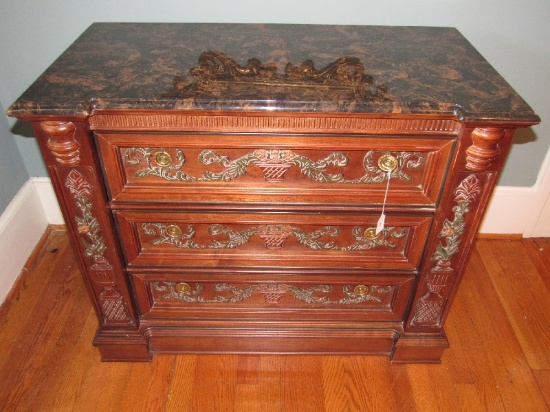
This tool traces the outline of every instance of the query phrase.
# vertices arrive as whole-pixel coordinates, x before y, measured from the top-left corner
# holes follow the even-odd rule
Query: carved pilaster
[[[466,168],[473,171],[479,172],[487,170],[498,156],[500,152],[498,145],[500,141],[504,138],[505,130],[501,128],[475,128],[472,133],[471,136],[473,144],[466,150]]]
[[[92,185],[81,172],[71,168],[65,179],[64,186],[69,190],[74,202],[74,217],[81,243],[84,248],[84,255],[87,259],[86,263],[92,283],[101,290],[99,294],[99,306],[106,324],[128,324],[132,323],[124,298],[116,289],[116,274],[114,268],[105,255],[107,248],[100,223],[94,213],[93,201],[92,197],[93,189]]]
[[[57,162],[63,165],[73,166],[80,163],[80,145],[75,138],[76,127],[72,122],[54,121],[45,121],[40,123],[40,127],[48,136],[47,146],[54,156]]]
[[[451,259],[460,252],[460,245],[466,230],[466,216],[470,211],[471,206],[477,199],[481,192],[480,181],[476,175],[471,174],[462,181],[455,190],[454,194],[453,219],[445,219],[439,236],[441,240],[438,244],[431,260],[435,262],[426,278],[427,292],[417,301],[411,325],[416,326],[439,326],[443,315],[444,305],[449,292],[448,286],[452,285],[457,272]]]

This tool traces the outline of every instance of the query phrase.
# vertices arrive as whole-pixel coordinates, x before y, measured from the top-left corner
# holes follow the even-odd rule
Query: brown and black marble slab
[[[89,27],[7,111],[15,117],[88,115],[95,109],[224,110],[269,110],[323,112],[397,113],[453,115],[462,120],[536,122],[538,118],[524,101],[459,32],[454,28],[297,25],[110,23],[96,23]],[[217,61],[203,61],[209,56],[224,56]]]

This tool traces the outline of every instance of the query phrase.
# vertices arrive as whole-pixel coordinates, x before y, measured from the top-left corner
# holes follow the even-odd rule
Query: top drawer
[[[451,138],[399,137],[386,136],[348,137],[340,136],[268,135],[156,134],[141,133],[137,134],[97,133],[96,137],[100,150],[112,201],[117,202],[216,203],[227,202],[309,204],[367,204],[378,205],[382,203],[388,180],[385,164],[392,167],[387,204],[431,206],[436,204],[454,143]]]

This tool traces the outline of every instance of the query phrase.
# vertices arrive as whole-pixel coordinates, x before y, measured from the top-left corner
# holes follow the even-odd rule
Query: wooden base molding
[[[138,334],[119,336],[105,332],[97,335],[93,344],[98,347],[103,361],[123,360],[132,361],[149,361],[154,353],[170,353],[189,354],[206,352],[216,354],[275,354],[296,355],[300,354],[367,355],[390,356],[400,335],[397,331],[389,329],[333,329],[323,328],[311,329],[259,328],[231,328],[215,327],[205,328],[173,326],[171,328],[161,327],[147,328]],[[421,357],[414,362],[423,362]]]
[[[124,336],[116,336],[104,334],[102,335],[97,335],[94,340],[94,344],[100,351],[102,361],[129,361],[133,362],[148,361],[152,360],[152,354],[145,339],[139,335],[132,336],[128,334]]]
[[[449,345],[447,338],[443,336],[437,337],[431,337],[424,336],[420,337],[402,337],[396,344],[391,357],[392,363],[440,363],[443,352]]]

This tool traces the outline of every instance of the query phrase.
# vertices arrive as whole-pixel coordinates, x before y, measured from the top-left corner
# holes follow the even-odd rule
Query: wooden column
[[[69,231],[73,239],[73,244],[80,248],[78,254],[80,267],[99,318],[99,328],[95,343],[99,346],[104,360],[112,359],[111,352],[115,353],[117,359],[124,358],[131,360],[149,360],[150,356],[144,338],[137,333],[139,322],[132,304],[130,288],[123,269],[124,265],[117,244],[113,223],[107,209],[107,201],[101,178],[97,174],[97,160],[94,154],[92,136],[81,119],[68,119],[64,121],[41,121],[33,124]],[[130,335],[135,334],[135,340],[125,338],[122,342],[117,341],[119,335]]]

